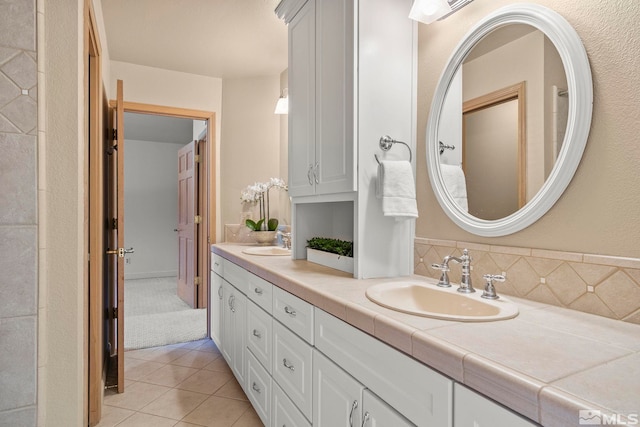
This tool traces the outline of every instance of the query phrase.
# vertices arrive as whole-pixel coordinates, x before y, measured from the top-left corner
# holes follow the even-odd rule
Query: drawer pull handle
[[[365,425],[369,419],[370,417],[370,416],[369,412],[365,412],[363,419],[362,426],[360,427],[365,427]]]
[[[285,357],[283,360],[283,365],[287,368],[293,372],[295,369],[294,365],[290,364]]]
[[[295,317],[296,315],[296,311],[288,306],[285,306],[284,309],[285,313],[286,313],[290,315]]]
[[[222,286],[220,286],[218,290],[218,295],[220,300],[222,300],[223,297],[222,292]]]
[[[235,296],[233,295],[231,295],[229,299],[229,305],[231,312],[235,313]]]
[[[258,337],[256,338],[260,338],[262,337],[261,333],[258,330],[254,329],[253,332],[253,336]]]
[[[252,387],[252,389],[258,393],[261,393],[261,390],[259,386],[258,386],[256,382],[253,382]]]
[[[257,288],[257,286],[254,290],[255,293],[259,295],[262,295],[263,294],[263,290],[261,288]]]
[[[355,410],[358,406],[358,402],[357,400],[353,400],[355,401],[353,402],[349,417],[349,426],[352,427],[353,427],[353,414]]]

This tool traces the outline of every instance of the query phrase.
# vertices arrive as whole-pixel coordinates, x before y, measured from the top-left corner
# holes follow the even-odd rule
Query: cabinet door
[[[223,356],[236,376],[236,378],[243,388],[246,386],[245,376],[246,368],[246,296],[240,292],[225,280],[223,283],[223,326],[221,335],[223,344],[222,351]]]
[[[222,349],[222,345],[221,336],[223,315],[222,317],[223,299],[223,291],[222,287],[223,279],[217,274],[212,271],[211,276],[210,309],[210,323],[211,339],[215,342],[219,349]]]
[[[386,403],[368,390],[364,390],[363,395],[362,418],[362,427],[384,427],[388,426],[399,427],[411,427],[415,426]]]
[[[247,336],[247,347],[250,351],[269,373],[271,373],[272,363],[272,317],[253,302],[247,301],[247,326],[246,330]]]
[[[354,53],[354,0],[335,0],[333,1],[317,1],[316,6],[316,160],[318,166],[316,170],[316,194],[327,194],[354,191],[354,71],[355,58]]]
[[[362,394],[364,389],[362,385],[318,351],[314,349],[313,354],[314,386],[313,401],[313,427],[352,427],[361,425]]]
[[[454,386],[454,427],[489,427],[498,426],[521,427],[532,427],[537,425],[527,419],[520,416],[504,408],[479,394],[459,384],[457,382]]]
[[[315,188],[314,168],[316,163],[315,154],[315,101],[316,97],[315,74],[315,0],[309,0],[297,14],[289,25],[289,84],[288,88],[289,104],[289,161],[288,192],[291,197],[310,195],[314,194]]]

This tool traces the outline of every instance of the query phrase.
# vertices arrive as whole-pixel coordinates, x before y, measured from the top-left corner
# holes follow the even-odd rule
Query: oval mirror
[[[436,87],[427,126],[427,164],[429,177],[436,197],[446,214],[461,228],[480,236],[502,236],[524,229],[545,214],[561,196],[574,175],[585,147],[591,123],[593,90],[588,58],[579,36],[564,18],[550,9],[534,4],[516,4],[499,9],[482,20],[467,34],[455,49]]]

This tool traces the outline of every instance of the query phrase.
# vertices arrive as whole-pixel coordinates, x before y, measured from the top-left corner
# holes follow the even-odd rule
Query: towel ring
[[[380,148],[384,151],[388,151],[392,148],[393,144],[399,143],[405,145],[409,151],[409,157],[410,155],[409,161],[411,164],[412,160],[412,151],[410,147],[407,143],[401,141],[395,140],[387,135],[385,135],[380,138],[379,143]],[[377,154],[373,154],[379,165],[380,161]]]

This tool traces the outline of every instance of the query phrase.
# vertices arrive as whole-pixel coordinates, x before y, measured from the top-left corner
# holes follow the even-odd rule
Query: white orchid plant
[[[250,219],[245,220],[245,224],[251,231],[275,231],[278,226],[278,219],[269,217],[269,190],[272,188],[278,188],[287,191],[288,188],[285,182],[279,178],[271,178],[268,182],[262,183],[257,182],[252,185],[247,186],[241,193],[241,203],[252,205],[259,204],[260,218],[257,222]]]

